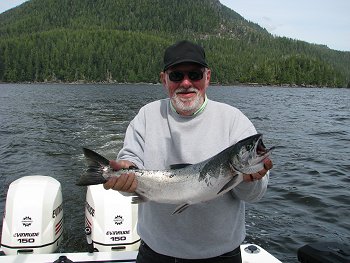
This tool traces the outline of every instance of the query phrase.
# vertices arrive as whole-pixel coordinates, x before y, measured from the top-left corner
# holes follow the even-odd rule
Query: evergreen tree
[[[350,52],[342,52],[331,50],[326,47],[286,38],[274,37],[254,23],[248,22],[238,14],[224,6],[217,0],[188,0],[185,5],[177,1],[163,0],[138,1],[134,0],[101,0],[97,1],[85,0],[31,0],[21,6],[0,15],[0,81],[9,82],[37,81],[138,82],[158,82],[159,72],[162,68],[162,55],[165,47],[177,40],[188,39],[203,45],[206,50],[209,64],[212,69],[212,82],[224,84],[248,83],[271,84],[289,84],[340,87],[348,87],[350,82]]]

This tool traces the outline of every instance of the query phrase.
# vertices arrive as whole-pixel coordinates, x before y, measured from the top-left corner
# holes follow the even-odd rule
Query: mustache
[[[197,94],[198,94],[198,90],[195,88],[179,88],[175,90],[174,94],[183,93],[189,92],[193,92]]]

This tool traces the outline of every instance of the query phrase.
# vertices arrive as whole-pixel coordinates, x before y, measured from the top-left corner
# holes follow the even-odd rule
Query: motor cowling
[[[6,255],[12,255],[26,253],[51,253],[56,251],[63,237],[63,213],[61,185],[57,180],[48,176],[35,175],[19,178],[10,184],[7,194],[3,223],[1,241],[1,248]]]
[[[94,185],[87,188],[86,201],[85,206],[86,226],[85,230],[87,237],[87,241],[90,246],[89,252],[96,251],[104,252],[117,251],[133,251],[138,249],[140,241],[136,228],[137,222],[138,204],[131,204],[131,198],[124,196],[118,192],[112,190],[106,191],[102,185]]]

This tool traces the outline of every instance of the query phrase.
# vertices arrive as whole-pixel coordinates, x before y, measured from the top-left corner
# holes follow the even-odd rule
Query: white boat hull
[[[122,251],[120,252],[105,252],[83,253],[64,253],[60,254],[56,253],[50,254],[24,254],[13,256],[15,255],[4,256],[0,257],[0,261],[3,263],[16,263],[20,262],[22,263],[45,262],[53,262],[57,260],[61,257],[65,257],[70,260],[74,262],[117,262],[121,263],[132,262],[136,262],[137,251]],[[259,246],[250,244],[241,245],[242,263],[281,263],[281,262],[265,250]],[[252,253],[247,252],[247,248],[250,246],[253,246],[257,248],[256,252]]]

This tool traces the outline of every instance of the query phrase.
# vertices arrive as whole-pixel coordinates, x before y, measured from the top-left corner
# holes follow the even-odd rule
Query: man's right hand
[[[103,185],[106,190],[111,189],[119,191],[127,192],[131,193],[135,192],[135,191],[137,187],[137,181],[134,173],[129,173],[127,174],[122,174],[118,177],[114,176],[109,178],[107,182]],[[121,169],[126,169],[132,166],[136,166],[131,162],[126,160],[118,160],[120,161],[110,160],[110,165],[113,169],[117,171]]]

